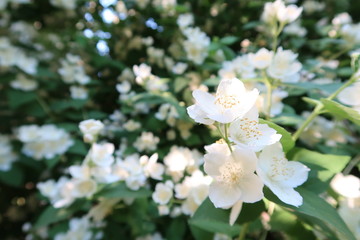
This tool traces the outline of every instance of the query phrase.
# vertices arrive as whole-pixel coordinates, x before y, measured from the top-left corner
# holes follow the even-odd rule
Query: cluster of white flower
[[[166,121],[169,126],[175,126],[176,120],[179,116],[179,115],[175,107],[170,104],[166,103],[161,105],[158,111],[155,115],[156,118],[160,120],[166,120]]]
[[[63,81],[70,84],[73,83],[77,83],[81,85],[84,85],[89,83],[90,81],[90,77],[86,75],[83,64],[80,57],[75,55],[69,54],[67,54],[65,59],[61,59],[61,68],[59,68],[58,72],[62,77]]]
[[[20,141],[24,143],[22,151],[25,155],[33,158],[39,160],[44,158],[49,159],[53,158],[57,155],[63,154],[73,145],[73,141],[68,133],[63,129],[59,128],[54,125],[49,124],[41,126],[33,125],[26,125],[22,126],[17,129],[17,137]]]
[[[183,41],[183,46],[186,53],[188,59],[196,64],[202,64],[207,56],[208,56],[208,48],[210,45],[210,38],[203,32],[197,27],[193,28],[194,27],[188,27],[184,28],[181,28],[182,32],[186,37],[186,41]]]
[[[133,71],[136,77],[136,81],[139,85],[143,86],[146,90],[151,92],[154,91],[164,91],[168,90],[168,86],[164,80],[156,76],[151,73],[151,67],[143,63],[138,66],[136,65],[133,66]]]
[[[286,6],[282,0],[277,0],[274,2],[268,2],[265,4],[264,11],[262,16],[262,20],[267,23],[273,24],[274,22],[278,21],[283,24],[289,23],[295,21],[300,15],[303,10],[301,6],[300,8],[293,4]]]
[[[0,171],[7,171],[11,169],[12,164],[17,158],[16,154],[13,152],[12,145],[11,145],[9,137],[5,135],[0,135]]]
[[[16,79],[10,82],[10,86],[15,89],[18,89],[24,91],[32,91],[38,88],[38,82],[28,78],[28,77],[22,74],[18,74],[16,77]]]
[[[235,213],[231,215],[230,224],[234,223],[241,209],[242,202],[252,203],[261,200],[263,196],[262,187],[266,185],[284,202],[291,205],[298,206],[302,205],[302,197],[293,189],[306,181],[309,169],[301,163],[287,160],[279,141],[281,137],[276,131],[265,124],[260,124],[258,118],[258,111],[255,104],[259,94],[258,90],[247,91],[241,81],[236,78],[232,79],[222,79],[219,85],[215,96],[200,90],[195,90],[193,93],[196,103],[188,108],[188,115],[197,122],[205,124],[216,124],[222,137],[221,141],[205,147],[207,153],[204,158],[204,168],[206,173],[213,177],[213,181],[210,186],[209,197],[216,207],[223,208],[232,208]],[[261,152],[257,157],[256,152]]]
[[[141,152],[146,151],[155,151],[158,143],[159,143],[160,139],[157,137],[151,132],[142,132],[141,136],[139,136],[136,140],[133,145],[137,150]]]
[[[84,217],[80,218],[72,218],[69,222],[69,230],[65,233],[59,233],[55,236],[54,240],[86,240],[97,239],[101,239],[103,236],[102,232],[98,232],[96,235],[92,232],[92,228],[96,227],[90,220],[88,217]]]
[[[338,211],[341,217],[342,217],[349,228],[353,233],[356,239],[360,239],[360,179],[353,175],[348,175],[344,176],[342,173],[338,173],[331,181],[331,186],[341,197]]]
[[[36,74],[37,71],[38,61],[37,59],[29,57],[25,54],[21,48],[16,47],[12,45],[8,38],[4,37],[0,37],[0,66],[3,67],[10,67],[15,66],[19,68],[26,73],[31,75]]]
[[[343,130],[345,128],[343,122],[334,122],[318,115],[314,120],[307,128],[300,137],[302,141],[310,146],[313,146],[317,144],[322,141],[325,141],[325,145],[330,146],[335,146],[339,143],[343,143],[353,140],[345,134]],[[304,119],[308,118],[310,114],[309,112],[303,112],[302,117],[303,115]]]

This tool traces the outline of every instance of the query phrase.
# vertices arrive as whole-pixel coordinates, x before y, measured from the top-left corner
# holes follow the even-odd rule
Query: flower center
[[[287,180],[289,178],[294,175],[294,169],[288,168],[286,166],[288,162],[286,158],[282,157],[278,158],[279,157],[273,157],[273,162],[270,167],[271,169],[269,173],[270,178],[271,178],[277,181]]]
[[[236,96],[232,95],[226,95],[224,96],[216,96],[215,104],[221,105],[223,107],[227,109],[231,108],[240,103],[239,99]]]
[[[255,120],[251,120],[247,118],[245,118],[238,121],[240,122],[239,126],[239,130],[241,131],[237,131],[236,136],[235,134],[236,139],[242,142],[248,142],[254,140],[259,140],[259,137],[263,135],[263,134],[259,129],[259,125],[257,121]]]
[[[236,164],[235,162],[231,161],[227,161],[222,167],[221,165],[220,172],[219,181],[220,181],[229,185],[233,185],[238,184],[243,176],[243,171],[240,164]]]

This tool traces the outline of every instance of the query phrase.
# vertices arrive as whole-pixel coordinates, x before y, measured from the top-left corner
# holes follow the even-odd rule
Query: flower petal
[[[214,181],[210,186],[209,191],[209,197],[211,201],[212,201],[216,208],[228,208],[232,206],[238,201],[240,200],[240,196],[242,195],[241,191],[238,187],[234,187]]]

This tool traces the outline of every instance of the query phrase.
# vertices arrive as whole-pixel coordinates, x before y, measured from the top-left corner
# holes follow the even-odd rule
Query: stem
[[[55,117],[52,113],[51,110],[45,101],[38,95],[36,98],[39,104],[46,114],[50,116],[53,119],[55,119]]]
[[[263,69],[262,74],[265,81],[264,82],[267,90],[266,97],[266,106],[265,110],[266,118],[268,121],[271,117],[271,113],[272,101],[272,83],[270,79],[268,77],[265,71]]]
[[[320,113],[323,107],[323,105],[321,104],[317,104],[315,108],[311,114],[301,126],[294,134],[293,136],[293,140],[296,141],[304,130],[308,127],[308,126]]]
[[[355,75],[355,73],[350,79],[337,90],[326,99],[331,100],[335,98],[339,93],[352,84],[357,80],[357,77]]]
[[[336,59],[345,53],[352,49],[353,46],[347,46],[349,47],[345,47],[341,50],[339,52],[335,53],[328,58],[327,60],[331,60]]]
[[[230,124],[224,124],[224,133],[225,131],[224,135],[218,123],[215,123],[215,125],[221,136],[224,140],[228,146],[230,151],[232,152],[231,143],[229,139],[228,138],[228,125]]]
[[[249,223],[244,223],[242,227],[239,235],[238,240],[245,240],[246,234],[248,230],[249,227]]]
[[[295,132],[293,136],[293,140],[296,141],[299,137],[301,134],[312,121],[315,117],[322,113],[324,109],[322,108],[324,107],[322,103],[318,103],[313,111],[306,121],[302,124],[302,126]],[[349,80],[327,98],[327,100],[331,100],[333,99],[342,91],[347,87],[354,83],[357,79],[356,74],[356,72]]]
[[[285,26],[285,23],[284,22],[280,22],[279,28],[277,25],[276,27],[274,35],[274,39],[272,49],[274,53],[276,53],[278,42],[278,38],[280,34]]]
[[[351,160],[347,167],[343,170],[343,174],[346,175],[350,174],[351,170],[360,162],[360,155],[358,155],[358,156]]]

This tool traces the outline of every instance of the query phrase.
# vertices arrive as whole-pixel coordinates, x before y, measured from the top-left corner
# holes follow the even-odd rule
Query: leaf
[[[79,109],[83,108],[87,101],[88,100],[56,100],[58,101],[53,101],[50,105],[51,109],[55,112],[61,112],[67,109],[75,109],[79,110]]]
[[[267,121],[263,119],[259,119],[259,122],[262,124],[266,124],[270,127],[274,129],[280,134],[282,135],[280,141],[283,147],[283,149],[285,153],[292,149],[295,145],[295,143],[293,139],[292,140],[292,135],[286,130],[278,125],[269,121]]]
[[[184,89],[189,83],[189,79],[181,77],[179,77],[175,79],[174,85],[174,89],[175,93],[177,93]]]
[[[85,156],[86,155],[88,151],[88,147],[86,147],[85,143],[77,139],[75,139],[74,142],[74,144],[69,148],[67,152],[70,153],[77,154],[83,156]]]
[[[126,186],[124,182],[113,184],[109,187],[105,188],[97,194],[98,197],[111,198],[144,198],[150,196],[152,192],[148,189],[142,188],[136,191],[131,190]]]
[[[311,169],[308,180],[303,184],[303,187],[316,193],[321,193],[326,191],[333,176],[337,173],[342,171],[350,160],[352,158],[348,156],[326,154],[322,154],[304,149],[296,150],[295,154],[291,160],[300,161]]]
[[[24,176],[22,171],[21,168],[14,164],[10,167],[12,168],[8,171],[0,171],[0,182],[2,182],[8,185],[15,187],[21,187],[23,183],[24,179]]]
[[[75,202],[69,207],[67,208],[55,208],[52,206],[48,206],[41,214],[38,218],[34,226],[36,228],[44,227],[57,222],[64,220],[68,218],[75,212],[81,210],[85,210],[89,209],[91,203],[84,200],[79,200]]]
[[[33,102],[36,101],[37,96],[36,93],[32,92],[27,92],[15,90],[8,90],[7,93],[8,103],[10,107],[10,108],[15,109],[27,103]]]
[[[181,119],[185,120],[189,120],[185,107],[181,105],[178,101],[172,94],[168,92],[163,92],[165,93],[142,93],[135,96],[130,100],[133,102],[145,102],[148,104],[152,103],[153,104],[169,103],[170,104],[175,107]]]
[[[321,99],[321,101],[324,105],[325,110],[326,110],[333,115],[341,119],[347,119],[354,123],[358,125],[360,125],[360,113],[353,109],[345,106],[337,102],[331,100],[325,99]]]
[[[287,235],[289,239],[296,240],[300,240],[304,239],[311,240],[315,240],[316,238],[312,232],[304,227],[299,220],[296,215],[288,211],[287,211],[280,207],[276,207],[275,210],[271,216],[271,218],[269,223],[272,231],[278,231],[282,232],[286,235]]]
[[[222,44],[228,45],[231,45],[238,41],[239,39],[238,37],[232,36],[228,36],[221,38],[220,41]]]
[[[194,215],[189,221],[190,227],[195,227],[200,235],[201,231],[209,232],[214,233],[223,233],[229,236],[234,236],[238,235],[241,229],[240,224],[247,222],[252,221],[256,219],[260,216],[261,212],[265,210],[264,204],[262,201],[252,204],[248,204],[244,203],[240,214],[237,220],[233,226],[229,226],[229,218],[230,210],[215,208],[211,201],[207,198],[201,205],[197,210]]]
[[[277,198],[270,190],[266,188],[264,192],[267,199],[287,209],[292,209],[289,211],[294,211],[295,214],[303,214],[310,217],[309,220],[318,225],[318,222],[322,223],[330,228],[323,229],[325,232],[330,230],[335,238],[338,234],[339,239],[356,240],[355,238],[335,209],[328,203],[324,199],[320,198],[317,194],[311,192],[301,187],[295,189],[300,193],[303,198],[303,204],[297,208],[293,206],[284,203]]]

